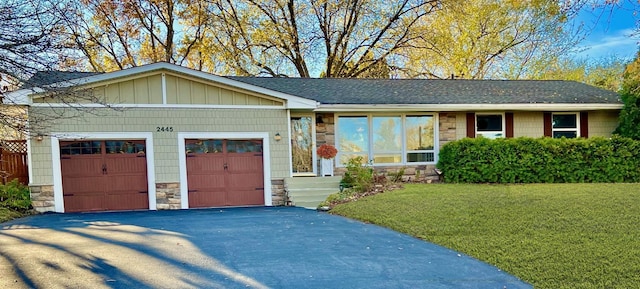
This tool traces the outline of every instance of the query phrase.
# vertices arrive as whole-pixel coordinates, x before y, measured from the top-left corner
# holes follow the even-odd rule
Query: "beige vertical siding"
[[[529,137],[536,138],[544,136],[543,112],[514,112],[514,137]]]
[[[161,79],[161,75],[150,75],[152,76],[143,77],[109,84],[95,87],[94,90],[97,95],[105,95],[107,103],[120,104],[129,104],[133,103],[144,104],[162,104]]]
[[[207,84],[201,80],[183,77],[165,72],[167,104],[214,105],[241,105],[264,106],[284,106],[284,101],[270,97],[256,95]],[[65,102],[87,103],[90,99],[99,99],[111,104],[163,104],[162,85],[162,71],[151,74],[141,75],[127,79],[117,80],[94,84],[90,87],[91,97],[69,97]],[[60,102],[59,99],[46,98],[46,102]],[[34,99],[34,102],[44,102],[45,99]]]
[[[271,169],[273,178],[289,177],[288,132],[288,122],[286,110],[242,109],[181,109],[169,108],[161,109],[139,108],[119,111],[105,109],[73,119],[61,120],[50,129],[51,132],[79,132],[94,133],[117,132],[153,132],[156,181],[160,183],[179,182],[178,151],[178,144],[177,133],[182,132],[268,132],[270,136],[280,132],[282,140],[276,142],[270,137]],[[41,142],[32,142],[33,184],[52,184],[51,145],[49,138]],[[157,132],[156,127],[172,127],[174,132]],[[45,110],[48,108],[31,108],[35,110]]]
[[[600,136],[601,137],[610,137],[618,125],[618,121],[619,111],[590,111],[589,114],[589,136],[592,137]]]
[[[167,101],[168,104],[197,104],[220,105],[255,105],[282,106],[283,102],[278,100],[257,96],[220,87],[205,84],[196,80],[184,78],[166,73]]]
[[[466,112],[458,112],[456,115],[456,140],[459,140],[465,138],[466,136],[467,125],[466,120]]]

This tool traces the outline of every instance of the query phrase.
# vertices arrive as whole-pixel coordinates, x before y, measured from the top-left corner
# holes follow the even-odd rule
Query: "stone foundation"
[[[180,188],[180,183],[156,183],[156,196],[157,210],[174,210],[181,209]]]
[[[286,205],[287,201],[285,190],[284,179],[272,179],[271,181],[271,185],[272,205],[275,206],[282,206]]]
[[[51,212],[55,211],[54,198],[54,194],[53,185],[35,185],[30,187],[30,195],[33,207],[36,211],[41,212]]]
[[[435,165],[413,165],[409,166],[377,166],[373,167],[375,172],[378,174],[385,174],[388,176],[391,174],[396,174],[404,168],[404,173],[401,178],[403,182],[416,182],[427,183],[436,182],[439,180],[439,176],[435,171]],[[335,175],[340,176],[344,175],[346,168],[340,167],[335,169]]]

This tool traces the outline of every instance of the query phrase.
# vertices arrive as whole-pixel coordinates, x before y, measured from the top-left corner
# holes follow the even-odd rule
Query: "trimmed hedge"
[[[460,183],[565,183],[588,182],[640,182],[640,141],[615,136],[610,139],[596,137],[587,139],[519,138],[498,139],[492,140],[485,138],[467,138],[445,144],[440,151],[437,167],[442,170],[445,182]]]

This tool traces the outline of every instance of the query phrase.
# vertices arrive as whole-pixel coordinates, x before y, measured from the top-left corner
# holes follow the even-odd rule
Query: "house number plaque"
[[[169,127],[171,126],[167,127],[156,127],[156,132],[172,132],[174,131],[173,127]]]

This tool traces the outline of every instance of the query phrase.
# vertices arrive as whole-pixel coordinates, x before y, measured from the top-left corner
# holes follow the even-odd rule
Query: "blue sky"
[[[577,57],[583,58],[618,57],[632,59],[638,50],[638,43],[640,39],[638,35],[631,36],[635,31],[637,27],[637,22],[640,18],[640,7],[639,0],[622,0],[621,5],[612,10],[611,8],[595,10],[589,8],[584,10],[576,20],[583,23],[585,28],[590,30],[590,32],[580,46],[585,50],[577,54]]]

